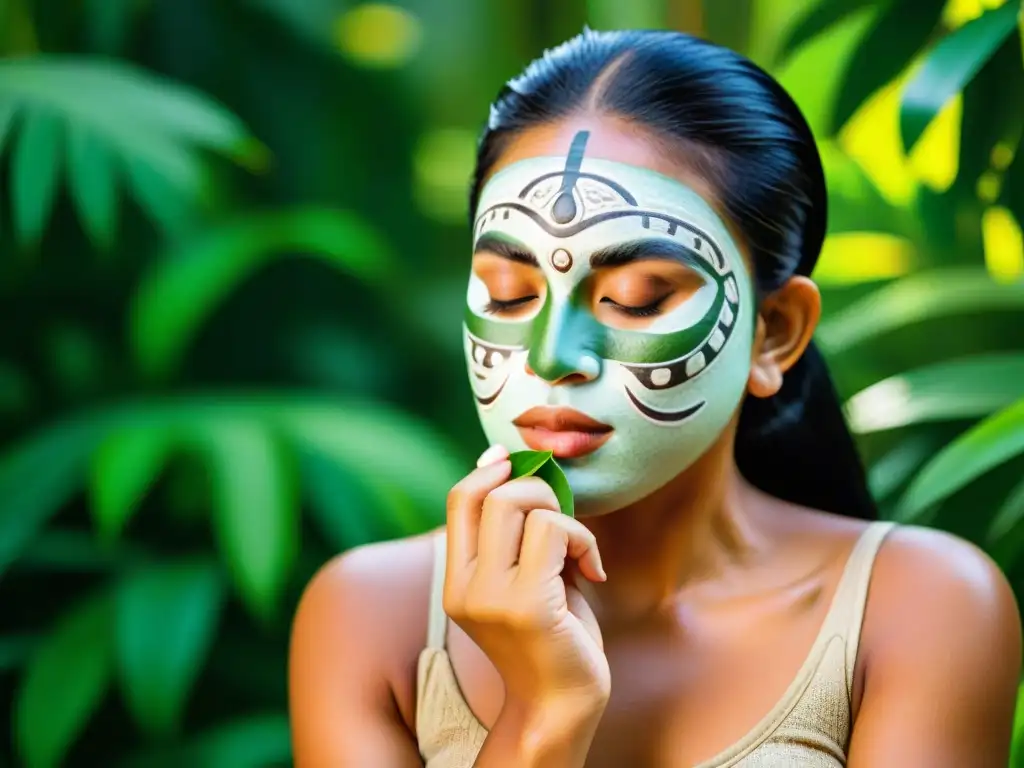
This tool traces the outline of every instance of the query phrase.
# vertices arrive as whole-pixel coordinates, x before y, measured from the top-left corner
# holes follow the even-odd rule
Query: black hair
[[[585,32],[544,54],[500,90],[480,141],[470,197],[471,217],[476,208],[483,183],[508,143],[520,131],[584,111],[617,116],[643,126],[698,168],[714,186],[721,204],[750,247],[758,296],[764,297],[782,286],[793,275],[810,275],[819,255],[826,231],[827,197],[823,170],[812,132],[794,101],[772,77],[743,56],[702,39],[678,32],[641,30]],[[745,397],[739,421],[735,453],[740,472],[755,486],[783,500],[853,517],[875,520],[878,512],[867,485],[864,469],[823,359],[813,344],[785,375],[781,390],[770,398]]]

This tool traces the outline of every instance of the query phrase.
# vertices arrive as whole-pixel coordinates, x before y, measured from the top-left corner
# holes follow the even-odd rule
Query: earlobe
[[[818,288],[812,280],[803,276],[794,276],[775,292],[764,299],[759,309],[748,386],[751,395],[763,398],[772,396],[781,389],[783,376],[798,360],[809,344],[820,317],[821,303]]]

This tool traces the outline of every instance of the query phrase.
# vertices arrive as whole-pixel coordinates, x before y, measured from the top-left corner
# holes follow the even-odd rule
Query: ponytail
[[[864,468],[841,408],[840,401],[821,353],[812,342],[798,361],[784,376],[781,390],[770,398],[747,397],[742,407],[736,440],[735,455],[741,474],[760,490],[789,502],[858,519],[873,520],[878,518],[878,511],[869,489]]]

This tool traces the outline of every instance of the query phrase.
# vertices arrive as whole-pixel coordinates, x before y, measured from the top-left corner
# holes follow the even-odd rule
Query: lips
[[[578,458],[595,451],[610,438],[614,428],[573,409],[561,407],[539,406],[526,411],[513,421],[527,446],[532,450],[551,451],[556,458]]]

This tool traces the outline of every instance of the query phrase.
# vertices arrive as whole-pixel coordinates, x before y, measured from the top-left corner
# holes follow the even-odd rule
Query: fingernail
[[[508,450],[504,446],[495,444],[491,446],[481,454],[477,462],[477,468],[496,463],[507,458],[509,454]]]

